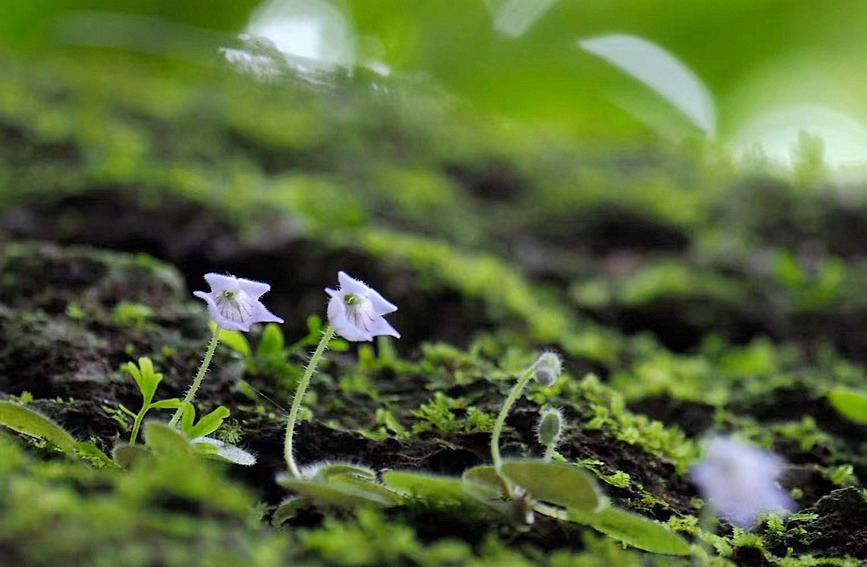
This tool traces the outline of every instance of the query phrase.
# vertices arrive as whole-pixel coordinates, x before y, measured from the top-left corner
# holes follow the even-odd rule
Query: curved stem
[[[219,340],[221,329],[219,326],[215,326],[213,333],[204,358],[196,376],[181,405],[176,411],[169,423],[170,426],[175,426],[183,413],[184,406],[188,403],[192,402],[196,392],[200,386],[211,361]]]
[[[293,476],[297,478],[301,477],[300,471],[294,459],[293,450],[293,439],[295,426],[300,405],[313,374],[326,349],[329,342],[333,337],[335,333],[334,328],[329,324],[324,331],[323,336],[307,365],[305,372],[300,381],[291,407],[288,419],[284,447],[284,453],[285,459]]]
[[[526,385],[533,376],[535,364],[529,367],[525,373],[512,389],[507,398],[496,420],[492,434],[491,441],[491,451],[493,463],[498,473],[502,464],[499,448],[499,438],[507,416],[510,410],[520,395]]]
[[[136,441],[141,425],[145,416],[146,412],[150,409],[149,404],[144,404],[135,419],[129,443],[130,445],[134,445]]]

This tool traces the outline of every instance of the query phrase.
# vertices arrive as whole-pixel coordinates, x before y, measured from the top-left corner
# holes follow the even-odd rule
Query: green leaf
[[[49,441],[66,453],[72,455],[75,451],[78,443],[68,432],[47,418],[23,406],[3,400],[0,404],[0,424],[23,434]]]
[[[388,497],[382,493],[363,489],[357,486],[340,483],[291,478],[287,475],[280,475],[277,480],[279,484],[313,500],[319,503],[344,508],[353,509],[366,506],[381,507],[388,507],[397,504],[396,500]]]
[[[257,460],[254,455],[238,447],[213,438],[204,437],[200,437],[190,441],[200,452],[205,457],[223,461],[244,466],[251,466],[256,464]]]
[[[482,465],[468,469],[463,473],[462,478],[466,481],[486,486],[503,494],[507,493],[503,479],[498,475],[494,466],[488,465]]]
[[[313,478],[324,480],[329,480],[337,476],[353,476],[366,479],[375,479],[377,474],[371,469],[364,466],[347,463],[336,462],[323,465],[316,469],[316,473]]]
[[[163,379],[163,374],[155,372],[152,361],[147,357],[142,357],[138,359],[138,366],[130,362],[123,367],[133,377],[140,389],[145,405],[148,405],[152,400],[158,385]]]
[[[592,477],[578,467],[569,464],[532,459],[520,460],[504,460],[501,471],[509,480],[525,489],[536,499],[575,510],[594,511],[598,509],[602,501],[596,484]]]
[[[146,449],[140,445],[119,444],[113,449],[112,453],[114,461],[123,468],[131,468],[137,462],[142,459],[152,458],[152,454]]]
[[[582,524],[588,525],[601,532],[611,537],[643,550],[655,553],[673,555],[689,555],[690,547],[684,539],[671,531],[665,526],[658,522],[637,514],[615,508],[606,508],[595,513],[591,513],[569,509],[568,513],[569,519]]]
[[[161,400],[150,404],[150,409],[176,409],[182,407],[183,403],[180,399],[176,398],[171,398],[169,399]]]
[[[227,346],[243,355],[245,357],[249,357],[251,354],[251,349],[248,341],[242,332],[234,331],[230,331],[223,329],[220,334],[220,341]]]
[[[192,430],[196,414],[194,406],[189,402],[182,403],[183,409],[180,424],[181,429],[188,437],[193,438],[189,433]]]
[[[187,432],[188,436],[193,439],[206,436],[215,431],[221,426],[223,422],[230,414],[230,410],[224,406],[220,406],[203,417],[192,427]]]
[[[76,453],[81,457],[89,461],[94,467],[101,468],[105,466],[116,466],[115,462],[106,455],[101,449],[91,442],[80,442],[76,444]]]
[[[272,525],[278,527],[296,515],[299,509],[303,506],[307,499],[300,497],[288,497],[279,504],[272,515]]]
[[[407,471],[389,471],[383,474],[383,480],[386,485],[411,496],[425,500],[452,502],[477,506],[482,503],[484,498],[492,501],[500,497],[498,493],[485,486],[466,482],[460,478]]]
[[[164,423],[153,421],[148,421],[145,425],[145,438],[146,444],[156,452],[165,455],[193,455],[197,453],[196,449],[189,442],[182,433]]]
[[[285,345],[284,337],[281,329],[277,324],[269,323],[265,327],[256,353],[258,357],[267,357],[282,356]]]
[[[833,407],[844,416],[850,420],[863,423],[867,423],[867,393],[845,388],[836,388],[829,393],[828,397]]]

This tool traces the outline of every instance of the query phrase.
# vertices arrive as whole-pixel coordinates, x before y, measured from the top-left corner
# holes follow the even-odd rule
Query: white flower
[[[222,329],[248,332],[251,324],[263,322],[272,322],[283,323],[282,319],[271,313],[258,299],[270,289],[270,285],[264,283],[251,280],[213,273],[203,276],[211,288],[210,294],[203,291],[197,291],[193,294],[207,303],[210,316]]]
[[[396,311],[397,307],[383,298],[380,294],[362,282],[351,277],[341,270],[338,274],[340,286],[338,290],[326,288],[326,293],[331,297],[328,307],[328,319],[338,334],[347,340],[355,342],[362,341],[372,341],[373,337],[380,335],[389,335],[400,339],[400,334],[384,319],[383,315]]]
[[[784,512],[792,509],[793,503],[787,492],[775,484],[785,465],[785,461],[775,454],[729,438],[715,437],[708,442],[706,459],[690,471],[691,479],[718,513],[740,527],[748,527],[753,524],[760,513],[773,511]]]

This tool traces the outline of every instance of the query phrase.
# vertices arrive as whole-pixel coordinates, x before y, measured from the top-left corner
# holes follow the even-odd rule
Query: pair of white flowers
[[[362,282],[341,271],[338,273],[339,287],[336,291],[327,287],[325,291],[330,297],[327,311],[329,321],[339,335],[350,342],[372,341],[375,336],[387,335],[399,338],[400,334],[385,320],[384,315],[396,311],[397,307],[383,298],[379,293]],[[227,275],[210,273],[203,276],[211,288],[211,292],[197,291],[193,294],[207,303],[210,316],[219,327],[227,330],[248,332],[252,324],[270,322],[283,323],[283,319],[270,312],[259,299],[271,289],[269,284]]]

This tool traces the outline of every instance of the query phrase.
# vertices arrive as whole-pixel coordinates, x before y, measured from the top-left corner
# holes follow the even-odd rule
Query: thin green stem
[[[207,349],[205,356],[196,376],[193,381],[181,405],[176,411],[169,423],[170,426],[175,426],[182,416],[185,405],[191,402],[200,386],[206,373],[218,344],[221,330],[220,326],[215,326],[214,330]]]
[[[293,448],[293,439],[295,426],[300,405],[310,381],[311,378],[335,332],[334,328],[328,324],[318,345],[307,365],[305,372],[300,381],[291,407],[288,419],[284,447],[284,453],[285,459],[293,476],[297,478],[301,477],[300,471],[294,459]]]
[[[711,559],[715,552],[714,547],[703,535],[715,536],[717,520],[717,516],[710,505],[705,504],[702,509],[699,516],[697,540],[705,554],[704,558],[700,556],[694,551],[692,557],[692,563],[693,567],[707,567],[711,565]]]
[[[496,420],[492,434],[491,441],[491,449],[492,459],[496,470],[499,472],[502,464],[499,448],[499,440],[507,415],[527,384],[533,376],[535,368],[535,363],[529,367],[525,373],[512,389],[507,398]]]
[[[543,458],[544,461],[551,461],[554,455],[555,449],[555,444],[551,442],[546,448]]]
[[[150,409],[150,405],[147,403],[145,403],[136,417],[134,423],[129,443],[130,445],[134,445],[136,441],[140,428],[146,413]]]

